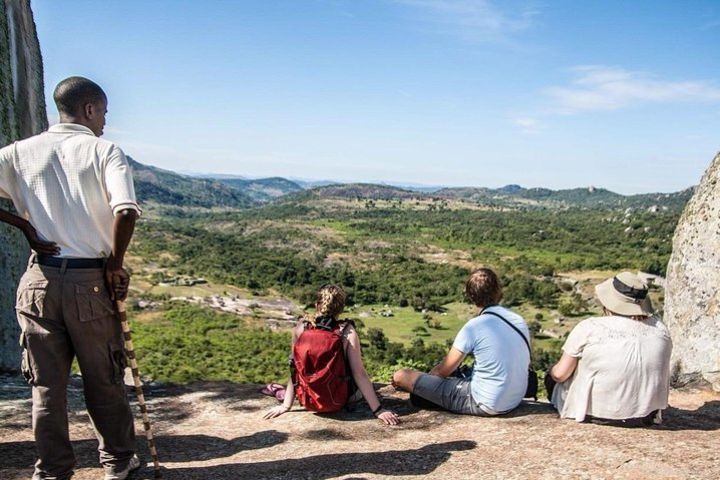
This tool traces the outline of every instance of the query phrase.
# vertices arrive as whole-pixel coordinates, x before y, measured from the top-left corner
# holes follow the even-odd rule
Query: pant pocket
[[[44,318],[45,306],[48,284],[48,280],[37,280],[28,282],[18,289],[16,300],[16,311],[25,315],[36,318]]]
[[[110,316],[115,314],[110,297],[105,286],[102,281],[98,280],[93,282],[79,283],[75,285],[75,293],[78,312],[78,317],[81,322],[87,322]]]
[[[111,343],[109,346],[110,361],[112,366],[112,379],[113,383],[122,383],[124,379],[125,370],[128,364],[127,357],[124,348],[121,346]]]
[[[27,346],[27,340],[25,334],[21,332],[20,339],[20,344],[22,348],[21,369],[22,374],[29,385],[34,385],[35,381],[35,376],[33,372],[30,355]]]

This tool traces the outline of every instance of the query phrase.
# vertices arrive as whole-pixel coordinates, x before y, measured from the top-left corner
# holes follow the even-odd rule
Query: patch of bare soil
[[[717,447],[720,443],[720,393],[694,390],[673,391],[664,425],[645,429],[630,429],[562,421],[546,403],[528,403],[503,418],[476,418],[435,411],[417,411],[406,404],[406,396],[386,387],[379,389],[386,402],[401,414],[403,423],[396,427],[383,427],[363,405],[353,412],[328,415],[311,414],[298,408],[274,420],[262,420],[262,413],[277,403],[258,393],[259,386],[212,383],[184,387],[156,385],[147,388],[165,479],[355,479],[401,478],[472,479],[578,478],[587,479],[649,479],[720,478],[720,464]],[[35,456],[30,428],[29,390],[20,379],[5,377],[0,390],[0,478],[10,480],[29,479]],[[80,379],[74,378],[69,392],[71,432],[78,459],[76,480],[102,479],[96,452],[97,447],[82,401]],[[149,460],[141,426],[137,423],[139,455]],[[152,469],[144,468],[134,479],[152,479]]]
[[[335,265],[347,264],[354,268],[358,268],[370,270],[375,270],[381,267],[381,263],[379,262],[380,254],[371,251],[367,251],[358,250],[357,252],[347,253],[334,252],[327,255],[323,261],[323,266],[328,267]]]
[[[245,236],[255,235],[269,229],[272,229],[291,234],[317,241],[323,240],[340,243],[344,241],[343,235],[331,228],[315,224],[311,224],[298,221],[282,220],[283,221],[271,220],[257,220],[250,223],[245,224],[242,233]],[[230,225],[235,225],[231,221]]]
[[[472,269],[477,267],[476,262],[472,262],[471,253],[460,250],[446,250],[429,244],[418,256],[429,263],[455,265],[463,268]]]

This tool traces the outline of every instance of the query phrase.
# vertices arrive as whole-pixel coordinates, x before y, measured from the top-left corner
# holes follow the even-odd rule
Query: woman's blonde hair
[[[342,287],[335,285],[324,285],[318,290],[316,300],[316,308],[317,310],[315,318],[326,317],[332,317],[336,319],[344,310],[346,299],[346,294]]]

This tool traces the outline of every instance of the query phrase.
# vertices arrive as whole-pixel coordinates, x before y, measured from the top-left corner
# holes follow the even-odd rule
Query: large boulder
[[[686,207],[675,232],[673,243],[673,251],[668,267],[665,303],[665,321],[671,332],[673,343],[672,366],[675,385],[685,385],[690,383],[711,385],[715,391],[720,391],[720,154],[718,154],[706,172],[698,188]]]
[[[46,130],[48,126],[44,95],[42,62],[38,40],[29,0],[0,0],[0,147]],[[24,269],[29,253],[26,243],[19,232],[0,223],[0,312],[0,370],[17,370],[19,366],[19,332],[14,311],[14,298],[18,280]],[[12,206],[9,202],[0,199],[0,207],[7,209]]]

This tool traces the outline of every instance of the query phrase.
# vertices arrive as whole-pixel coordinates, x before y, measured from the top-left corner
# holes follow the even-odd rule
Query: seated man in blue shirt
[[[393,385],[455,413],[484,416],[498,415],[511,411],[521,403],[527,388],[530,356],[525,340],[529,340],[529,330],[523,318],[498,304],[502,297],[502,290],[497,276],[491,269],[481,268],[472,273],[466,283],[465,290],[466,296],[480,309],[480,313],[466,323],[457,335],[447,356],[427,374],[411,369],[401,369],[393,374]],[[472,375],[468,378],[451,377],[469,353],[474,356]],[[520,331],[515,331],[507,321]],[[525,335],[524,340],[518,333]]]

